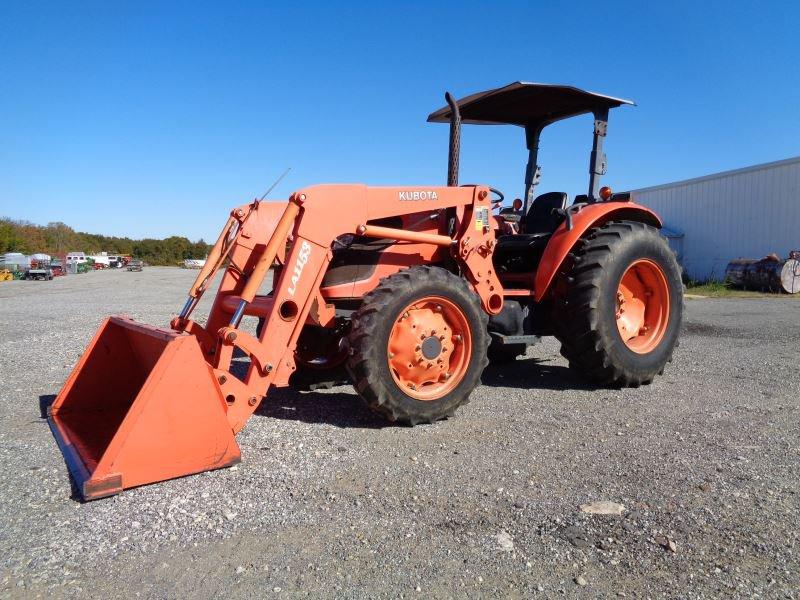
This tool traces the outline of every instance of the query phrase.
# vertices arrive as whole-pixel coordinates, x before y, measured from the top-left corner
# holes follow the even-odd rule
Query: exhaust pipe
[[[446,91],[445,98],[447,103],[451,109],[448,168],[447,186],[458,186],[460,149],[461,123],[461,117],[459,108],[456,101],[450,93]]]

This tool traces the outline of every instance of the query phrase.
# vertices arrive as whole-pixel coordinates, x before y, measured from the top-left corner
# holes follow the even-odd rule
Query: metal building
[[[800,157],[797,157],[691,179],[632,191],[634,199],[656,211],[664,219],[665,232],[687,276],[700,281],[724,279],[726,265],[732,258],[761,258],[772,252],[785,259],[791,250],[800,249]]]

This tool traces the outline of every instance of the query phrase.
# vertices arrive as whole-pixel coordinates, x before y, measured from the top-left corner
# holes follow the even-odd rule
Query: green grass
[[[787,294],[771,293],[764,293],[756,291],[745,290],[729,287],[726,283],[717,281],[713,281],[704,283],[696,282],[691,282],[687,283],[686,294],[711,297],[732,298],[773,298],[778,297],[785,298],[790,297],[799,298],[800,294],[791,295]]]

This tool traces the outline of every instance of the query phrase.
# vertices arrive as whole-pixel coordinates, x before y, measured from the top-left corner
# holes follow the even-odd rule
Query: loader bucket
[[[103,323],[49,410],[49,423],[82,496],[87,500],[113,495],[127,488],[232,465],[240,461],[240,451],[226,416],[226,405],[210,366],[204,359],[199,344],[194,336],[156,328],[121,317],[110,317]]]

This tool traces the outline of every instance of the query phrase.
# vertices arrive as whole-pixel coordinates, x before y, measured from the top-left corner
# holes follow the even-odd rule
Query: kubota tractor
[[[241,460],[235,436],[274,386],[289,386],[297,371],[327,377],[343,365],[365,403],[390,420],[408,424],[427,423],[452,415],[478,384],[487,360],[511,361],[541,336],[555,335],[572,367],[599,384],[634,386],[651,382],[671,358],[680,327],[683,292],[677,263],[659,231],[660,217],[623,194],[599,186],[607,165],[602,148],[610,109],[631,102],[570,87],[517,82],[456,101],[447,93],[447,106],[430,115],[429,122],[450,122],[448,186],[369,187],[362,185],[320,185],[296,190],[285,203],[255,201],[234,209],[189,292],[188,301],[166,330],[113,315],[104,322],[50,409],[50,423],[84,499],[103,497],[135,486],[226,466]],[[461,123],[510,124],[523,127],[529,155],[523,200],[503,208],[503,194],[487,185],[458,185]],[[534,193],[540,178],[538,147],[542,128],[559,120],[588,113],[595,115],[587,193],[569,201],[563,192]],[[194,308],[220,268],[225,269],[205,326],[191,319]],[[235,348],[250,357],[246,375],[230,369]],[[256,337],[239,327],[246,314],[261,320]],[[266,295],[256,294],[271,269],[273,289]]]

